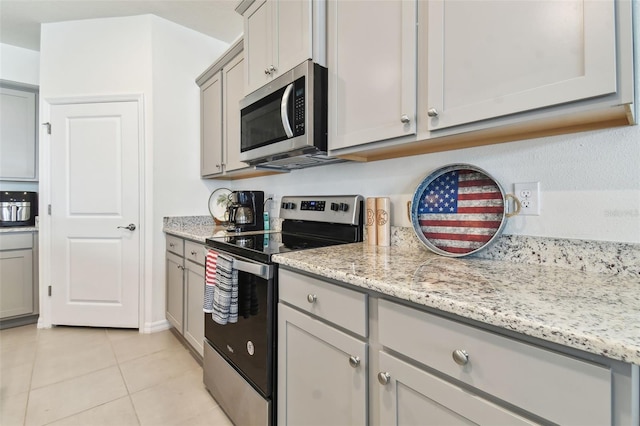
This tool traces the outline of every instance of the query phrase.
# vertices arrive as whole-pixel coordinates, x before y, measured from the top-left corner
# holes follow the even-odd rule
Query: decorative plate
[[[519,213],[520,209],[519,201],[510,194],[506,196],[500,184],[482,169],[468,164],[455,164],[443,167],[429,174],[418,186],[413,197],[410,210],[413,229],[422,243],[435,253],[451,257],[460,257],[474,253],[486,247],[500,235],[506,223],[506,218]],[[514,199],[515,209],[514,213],[507,213],[507,197]]]
[[[227,208],[231,202],[230,199],[231,190],[224,188],[216,188],[211,194],[209,198],[208,205],[209,210],[214,220],[217,225],[223,224],[228,222],[228,212]]]

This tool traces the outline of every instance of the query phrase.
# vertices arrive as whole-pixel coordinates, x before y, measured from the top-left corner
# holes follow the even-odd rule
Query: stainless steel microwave
[[[268,168],[302,168],[334,160],[326,155],[327,147],[327,69],[313,62],[308,60],[247,96],[240,102],[241,114],[241,150],[240,159],[252,165],[257,165]]]

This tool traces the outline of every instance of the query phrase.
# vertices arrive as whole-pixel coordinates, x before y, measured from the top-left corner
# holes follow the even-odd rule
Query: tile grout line
[[[115,359],[117,367],[127,392],[127,397],[133,409],[138,425],[141,425],[142,423],[140,419],[135,405],[131,396],[131,392],[128,385],[121,368],[121,362],[118,357],[116,353],[113,340],[109,336],[108,330],[105,330],[105,332]]]

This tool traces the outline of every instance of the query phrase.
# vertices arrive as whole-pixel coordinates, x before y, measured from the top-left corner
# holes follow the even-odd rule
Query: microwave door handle
[[[283,126],[286,134],[288,138],[293,137],[293,132],[289,121],[288,112],[288,108],[289,100],[291,93],[293,89],[293,82],[286,87],[281,102],[281,117]]]

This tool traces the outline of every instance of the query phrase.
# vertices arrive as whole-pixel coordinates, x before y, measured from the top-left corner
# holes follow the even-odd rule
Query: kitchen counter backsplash
[[[502,234],[493,244],[485,249],[467,257],[482,259],[511,261],[509,262],[543,265],[550,265],[570,269],[575,269],[585,272],[601,273],[640,278],[640,244],[621,243],[598,241],[563,239]],[[411,248],[428,250],[418,239],[411,227],[392,227],[391,245]]]
[[[596,241],[563,239],[502,234],[492,245],[481,251],[467,257],[481,259],[502,260],[518,263],[548,265],[582,271],[640,278],[640,244],[636,244]],[[208,215],[195,216],[165,217],[163,227],[164,232],[205,243],[206,238],[224,230],[221,226],[216,227],[212,217]],[[429,251],[418,239],[411,227],[391,227],[391,245],[404,247],[412,249]],[[271,229],[276,230],[281,229],[281,219],[271,217]]]

